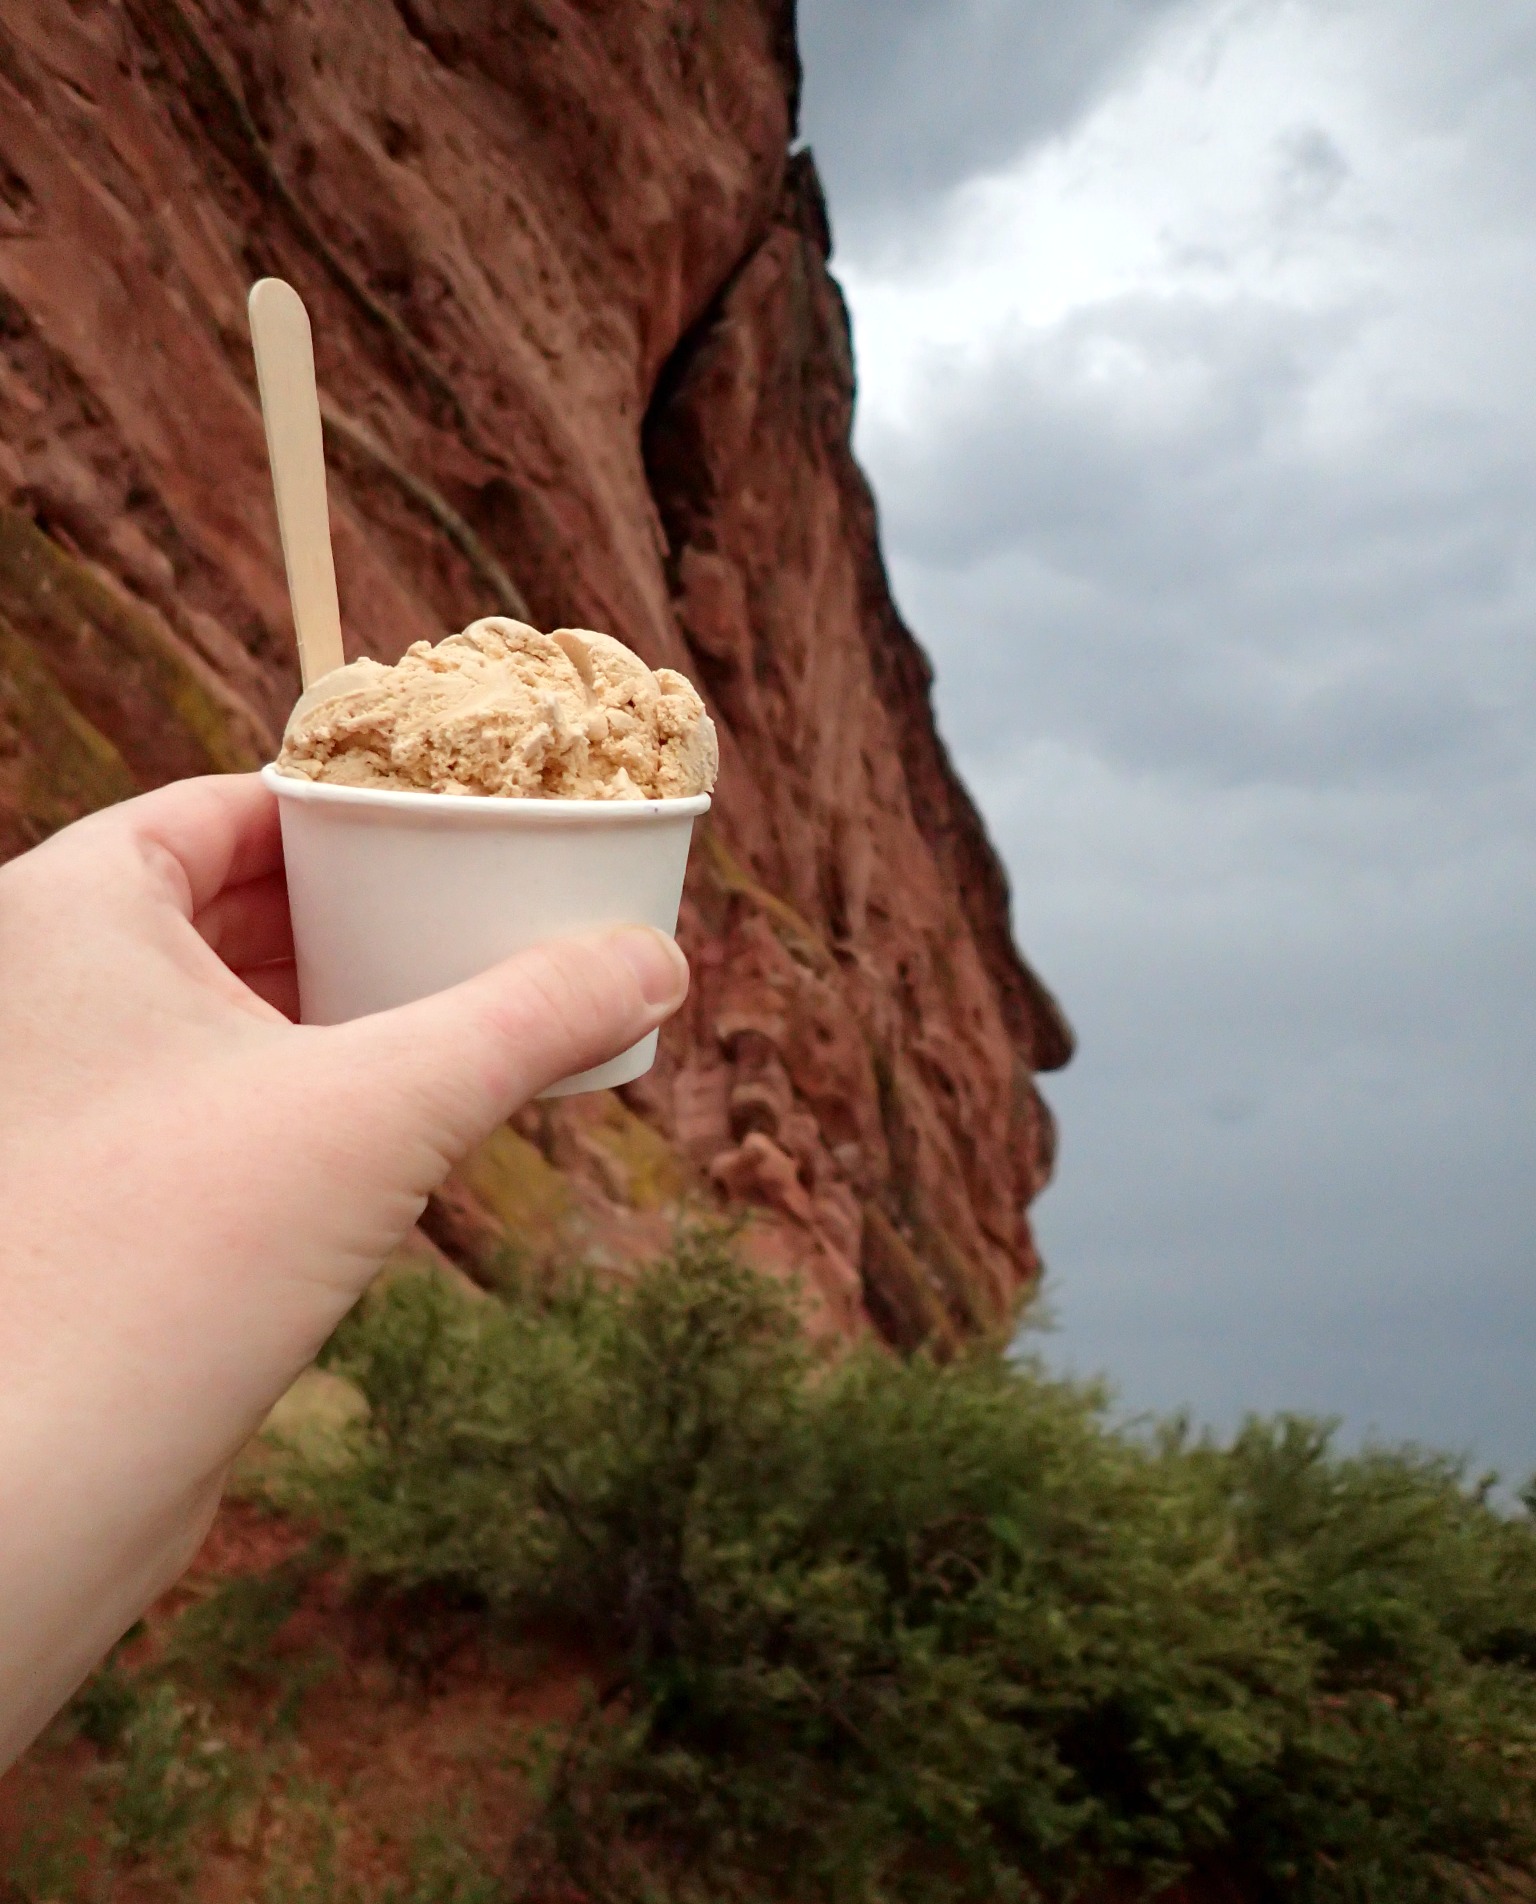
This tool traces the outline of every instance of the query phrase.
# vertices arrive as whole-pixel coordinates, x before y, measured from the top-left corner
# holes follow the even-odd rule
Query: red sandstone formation
[[[696,851],[682,929],[697,983],[653,1076],[624,1095],[525,1115],[436,1200],[425,1227],[460,1261],[481,1261],[506,1229],[522,1247],[632,1253],[659,1240],[680,1197],[751,1206],[750,1244],[761,1260],[805,1272],[823,1325],[853,1330],[866,1314],[899,1345],[1004,1323],[1037,1268],[1025,1211],[1051,1169],[1051,1125],[1033,1081],[1070,1052],[1062,1016],[1012,947],[1004,876],[932,727],[927,664],[890,602],[870,495],[849,451],[854,367],[812,158],[793,151],[798,77],[791,0],[274,0],[8,0],[0,19],[0,854],[14,852],[90,806],[189,772],[245,768],[269,751],[297,683],[242,301],[255,275],[288,276],[311,305],[328,416],[334,534],[349,643],[384,658],[496,608],[606,629],[701,684],[721,729],[723,766],[716,809]]]

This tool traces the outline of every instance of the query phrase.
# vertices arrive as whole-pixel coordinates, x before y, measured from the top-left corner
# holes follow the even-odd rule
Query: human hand
[[[687,965],[671,940],[646,928],[616,930],[537,948],[437,997],[338,1027],[299,1026],[276,802],[253,775],[182,782],[86,819],[0,870],[0,1566],[0,1767],[24,1746],[107,1648],[192,1558],[212,1518],[230,1460],[359,1295],[453,1164],[539,1089],[622,1051],[672,1013],[687,992]]]

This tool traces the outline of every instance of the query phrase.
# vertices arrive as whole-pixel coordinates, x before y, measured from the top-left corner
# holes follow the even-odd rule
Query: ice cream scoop
[[[640,923],[675,932],[692,826],[707,808],[717,763],[716,733],[694,688],[676,672],[651,669],[618,640],[586,630],[546,633],[494,616],[436,644],[418,643],[393,667],[365,658],[334,670],[308,687],[293,711],[280,757],[263,775],[279,800],[302,1014],[306,1023],[332,1023],[392,1007],[459,981],[534,943],[603,925]],[[655,1033],[627,1052],[552,1088],[551,1095],[610,1087],[641,1075],[655,1059]]]
[[[508,618],[493,615],[436,644],[418,642],[392,667],[364,658],[328,674],[303,693],[290,716],[277,766],[281,774],[353,787],[523,799],[634,800],[691,797],[711,790],[719,763],[715,729],[693,684],[671,669],[653,670],[618,639],[589,630],[564,629],[548,634]]]

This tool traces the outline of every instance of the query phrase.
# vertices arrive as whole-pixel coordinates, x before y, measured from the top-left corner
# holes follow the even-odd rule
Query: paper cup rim
[[[633,800],[568,799],[455,794],[348,786],[281,773],[273,762],[260,768],[261,779],[279,798],[331,806],[351,806],[380,812],[436,813],[493,822],[550,821],[575,825],[595,821],[628,823],[657,818],[696,818],[708,811],[712,803],[710,794]]]

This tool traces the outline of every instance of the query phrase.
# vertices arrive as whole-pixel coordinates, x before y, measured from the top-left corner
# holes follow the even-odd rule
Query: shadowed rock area
[[[1026,1210],[1050,1174],[1053,1129],[1033,1081],[1071,1052],[1062,1014],[1012,946],[1005,877],[932,724],[927,663],[890,601],[869,491],[850,453],[853,358],[814,161],[794,146],[798,69],[790,0],[347,0],[11,0],[0,19],[0,855],[14,854],[89,808],[188,773],[247,769],[271,752],[298,683],[243,304],[251,280],[269,272],[294,281],[311,307],[328,430],[333,528],[348,649],[387,659],[496,609],[606,630],[700,684],[722,733],[716,808],[697,841],[681,929],[696,985],[652,1075],[622,1094],[527,1112],[436,1197],[423,1225],[435,1246],[484,1282],[505,1250],[628,1261],[664,1242],[680,1205],[743,1207],[755,1260],[804,1277],[815,1326],[939,1346],[1005,1326],[1038,1271]]]

